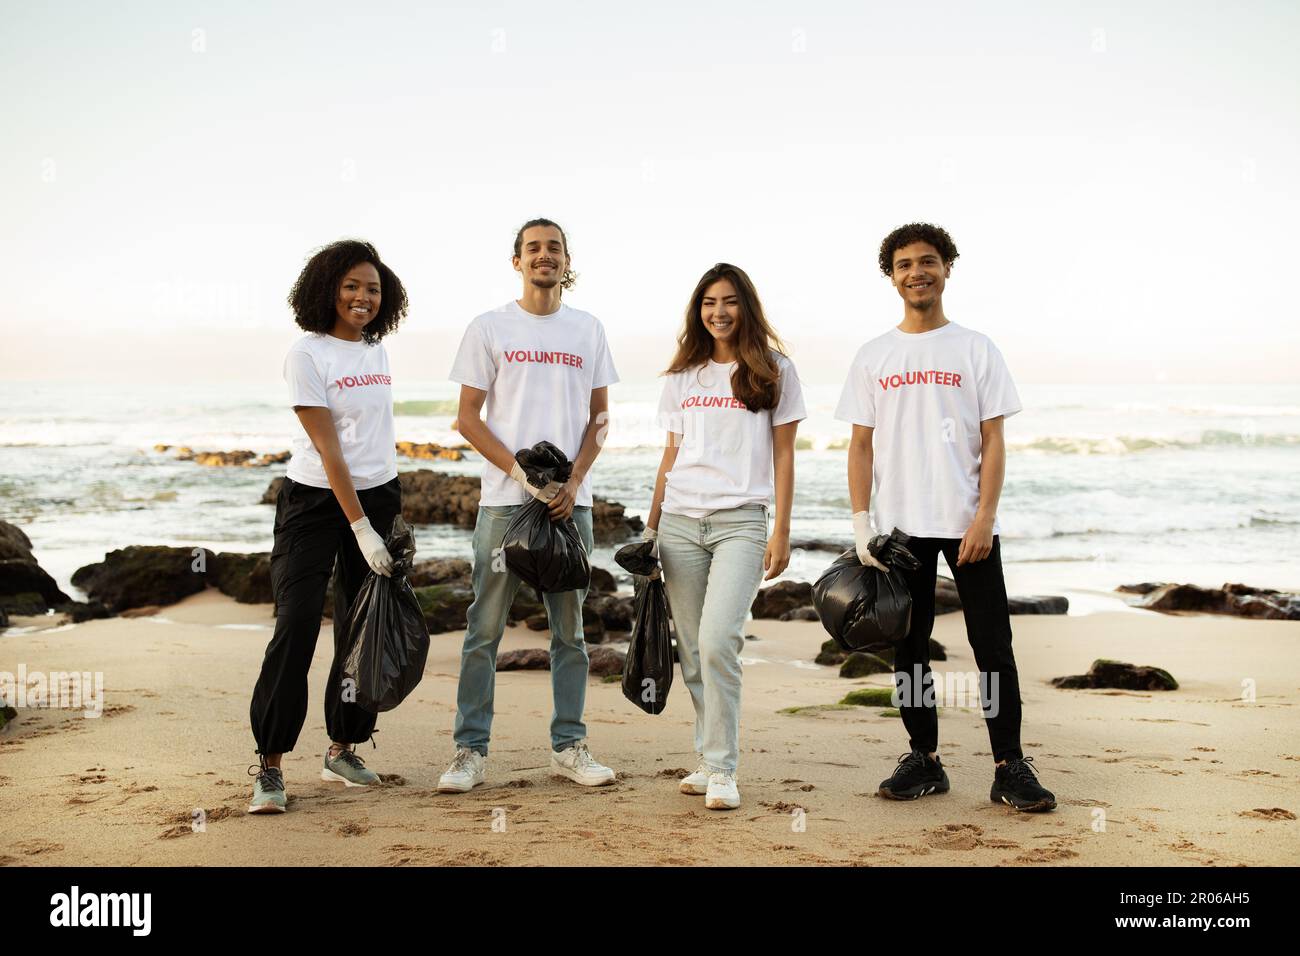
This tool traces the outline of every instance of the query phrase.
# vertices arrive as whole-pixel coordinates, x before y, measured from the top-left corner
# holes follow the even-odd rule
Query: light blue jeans
[[[659,555],[677,638],[680,669],[696,711],[695,748],[709,770],[734,774],[737,770],[744,624],[762,581],[768,526],[766,506],[756,504],[718,511],[699,519],[662,512],[658,531]]]
[[[494,710],[496,660],[509,609],[522,582],[520,578],[507,570],[500,550],[507,527],[519,506],[479,506],[472,542],[474,556],[472,578],[475,598],[468,611],[457,697],[457,713],[454,728],[454,743],[486,756]],[[550,647],[553,711],[550,727],[552,749],[561,751],[587,736],[583,720],[589,661],[584,638],[582,610],[586,589],[542,595],[551,631]],[[593,547],[591,506],[574,506],[573,517],[581,542],[589,555]]]

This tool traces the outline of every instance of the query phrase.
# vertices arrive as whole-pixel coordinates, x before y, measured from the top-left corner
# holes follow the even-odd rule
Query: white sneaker
[[[461,793],[470,791],[474,787],[483,783],[485,779],[484,769],[486,757],[468,748],[460,747],[447,770],[441,775],[436,790],[441,793]]]
[[[551,755],[551,773],[564,776],[584,786],[599,786],[614,783],[616,772],[594,760],[584,740],[558,753],[553,751]]]
[[[740,806],[740,797],[734,775],[715,772],[709,775],[705,803],[707,809],[734,809]]]
[[[706,795],[710,772],[702,761],[695,771],[680,780],[679,790],[684,794],[691,795]]]

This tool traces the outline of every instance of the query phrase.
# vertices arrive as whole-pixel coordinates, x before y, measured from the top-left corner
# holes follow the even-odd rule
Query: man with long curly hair
[[[954,577],[980,676],[981,701],[996,767],[990,799],[1026,812],[1054,809],[1055,797],[1040,785],[1020,742],[1021,706],[996,514],[1005,472],[1004,419],[1022,410],[1019,395],[1001,354],[988,337],[946,318],[941,297],[959,252],[946,230],[928,223],[912,223],[891,232],[880,246],[878,265],[903,301],[903,322],[863,345],[855,355],[835,416],[852,424],[848,477],[858,559],[883,571],[888,569],[868,550],[875,528],[884,533],[897,528],[911,537],[908,547],[921,564],[915,572],[900,569],[912,597],[910,631],[895,649],[896,698],[911,747],[877,791],[883,797],[908,801],[949,790],[949,781],[938,755],[938,722],[928,648],[934,617],[937,556],[942,553]]]
[[[497,555],[513,514],[531,496],[548,503],[551,520],[573,519],[587,553],[593,548],[590,475],[607,424],[608,386],[618,381],[603,327],[594,316],[561,302],[562,293],[576,281],[564,230],[549,219],[534,219],[524,224],[515,235],[512,263],[523,282],[522,297],[474,318],[465,333],[449,377],[461,385],[457,427],[484,459],[479,506],[473,537],[473,603],[468,610],[454,725],[455,757],[438,782],[439,792],[465,792],[482,783],[494,708],[496,655],[511,605],[521,583]],[[588,670],[582,614],[586,589],[543,594],[551,632],[550,662],[554,707],[550,728],[552,772],[589,787],[613,783],[614,772],[594,759],[587,746],[583,717]],[[570,480],[537,488],[529,483],[514,454],[541,441],[551,441],[573,463]]]

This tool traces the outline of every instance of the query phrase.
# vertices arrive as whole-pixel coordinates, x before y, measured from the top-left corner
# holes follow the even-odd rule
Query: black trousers
[[[357,744],[370,738],[377,718],[343,695],[341,667],[347,648],[343,646],[343,631],[348,610],[369,569],[333,491],[301,484],[286,477],[277,497],[270,575],[277,612],[274,634],[266,651],[250,707],[250,721],[259,754],[292,752],[306,716],[308,697],[307,677],[321,625],[326,592],[332,569],[334,603],[333,628],[335,649],[324,698],[326,727],[331,741]],[[359,500],[375,531],[386,538],[401,509],[401,485],[396,477],[384,485],[358,492]]]
[[[979,685],[981,702],[995,761],[1023,757],[1020,742],[1021,705],[1017,671],[1012,648],[1012,636],[1005,583],[1001,564],[999,535],[994,535],[990,554],[982,560],[957,566],[960,539],[912,537],[908,547],[921,564],[916,572],[902,572],[912,597],[911,623],[908,636],[895,650],[895,680],[899,687],[914,692],[902,694],[901,718],[910,736],[910,748],[930,753],[938,750],[938,718],[934,698],[925,691],[933,687],[929,659],[929,644],[935,616],[935,588],[938,553],[943,553],[961,599],[967,634],[980,672]]]

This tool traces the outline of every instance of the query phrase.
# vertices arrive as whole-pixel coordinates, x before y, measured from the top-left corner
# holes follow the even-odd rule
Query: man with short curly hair
[[[980,696],[996,768],[990,799],[1026,812],[1054,809],[1056,797],[1040,785],[1020,742],[1021,706],[996,514],[1005,471],[1004,419],[1022,410],[1019,395],[1001,354],[988,337],[946,318],[941,297],[959,251],[946,230],[928,223],[911,223],[891,232],[881,244],[878,264],[903,301],[903,323],[864,344],[855,355],[835,416],[853,425],[847,468],[858,559],[882,571],[889,571],[868,549],[874,534],[898,529],[910,536],[908,547],[921,564],[915,572],[899,568],[913,599],[909,632],[895,648],[894,668],[901,718],[910,736],[910,749],[878,791],[881,797],[903,800],[949,791],[949,780],[937,753],[938,721],[928,645],[934,621],[937,557],[941,552],[953,574],[980,675]]]

